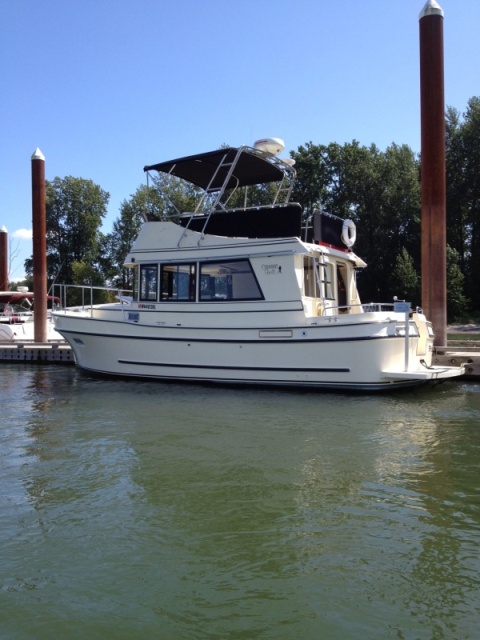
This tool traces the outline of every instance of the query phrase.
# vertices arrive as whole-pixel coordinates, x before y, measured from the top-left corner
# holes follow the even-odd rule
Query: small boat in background
[[[20,287],[15,291],[0,291],[0,341],[34,341],[34,293],[29,291],[27,287]],[[47,316],[47,341],[64,341],[64,338],[56,331],[50,310]],[[48,296],[49,305],[52,309],[60,302],[59,298],[52,296]]]

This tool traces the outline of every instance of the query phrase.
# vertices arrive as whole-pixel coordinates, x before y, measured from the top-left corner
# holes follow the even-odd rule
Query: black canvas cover
[[[230,210],[213,212],[210,216],[206,227],[207,216],[201,215],[181,219],[179,223],[194,231],[203,232],[214,235],[230,237],[261,238],[300,237],[302,222],[302,208],[300,204],[292,203],[286,206]]]
[[[239,156],[232,175],[226,188],[232,188],[281,181],[284,175],[283,171],[267,159],[251,152],[246,148],[242,150],[235,148],[227,148],[205,153],[181,158],[144,167],[144,171],[154,170],[172,175],[185,180],[197,186],[210,191],[220,190],[225,181],[231,166],[238,154]]]
[[[339,248],[345,248],[345,245],[342,239],[342,232],[344,220],[331,214],[321,211],[315,211],[313,215],[313,239],[316,243],[321,242]]]

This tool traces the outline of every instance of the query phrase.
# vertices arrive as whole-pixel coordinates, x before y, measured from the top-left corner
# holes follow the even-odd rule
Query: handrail
[[[352,304],[329,306],[325,306],[322,312],[322,316],[328,315],[329,312],[343,310],[349,310],[353,308],[356,308],[360,310],[360,313],[372,313],[386,311],[393,311],[394,307],[393,303],[371,303],[363,304]]]
[[[61,284],[53,284],[53,294],[61,301],[56,309],[79,308],[84,310],[93,308],[97,304],[107,304],[106,299],[99,303],[94,303],[94,297],[95,293],[110,294],[117,299],[123,304],[127,303],[127,294],[131,294],[133,291],[114,287],[87,285]],[[71,290],[81,291],[80,302],[71,304],[71,298],[75,296],[71,294]]]

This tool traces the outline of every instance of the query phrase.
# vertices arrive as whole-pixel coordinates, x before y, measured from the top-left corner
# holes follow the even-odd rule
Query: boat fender
[[[355,224],[352,220],[348,219],[343,222],[341,237],[344,244],[349,248],[353,246],[356,240],[356,228]]]

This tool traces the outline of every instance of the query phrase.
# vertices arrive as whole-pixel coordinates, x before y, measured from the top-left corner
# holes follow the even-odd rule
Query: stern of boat
[[[421,310],[417,309],[409,318],[405,317],[405,327],[403,331],[405,337],[404,356],[404,366],[382,371],[382,377],[397,383],[403,381],[422,382],[438,382],[457,377],[465,374],[465,366],[461,365],[457,367],[452,366],[444,367],[432,365],[434,346],[434,332],[432,324],[426,317]],[[416,339],[411,339],[413,334]]]

